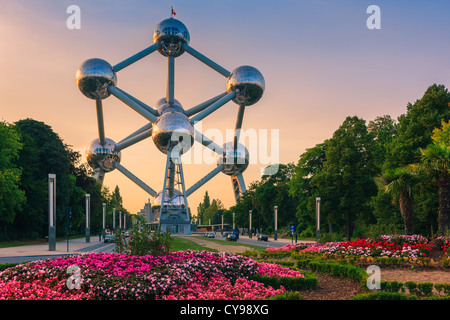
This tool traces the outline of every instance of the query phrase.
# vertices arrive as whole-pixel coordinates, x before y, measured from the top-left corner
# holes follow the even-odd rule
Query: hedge
[[[282,286],[288,291],[308,290],[313,289],[317,287],[318,281],[317,276],[311,272],[303,270],[298,270],[306,277],[302,278],[282,277],[279,278],[275,276],[262,276],[258,274],[251,275],[251,279],[262,283],[267,286],[270,286],[276,289],[280,288]]]

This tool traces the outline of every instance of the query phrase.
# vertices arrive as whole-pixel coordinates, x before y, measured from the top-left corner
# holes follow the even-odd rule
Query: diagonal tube
[[[115,161],[113,161],[113,166],[117,169],[127,177],[134,182],[144,190],[152,196],[155,197],[158,193],[150,187],[141,180],[138,178],[124,167],[119,163]]]
[[[156,43],[130,57],[119,63],[114,66],[113,65],[113,69],[116,73],[117,72],[125,68],[141,59],[159,49],[161,45],[160,43]]]
[[[118,88],[117,89],[122,92],[121,93],[125,95],[130,99],[134,101],[134,102],[138,104],[147,111],[157,117],[159,116],[159,114],[157,110],[151,107],[138,99],[134,97],[128,93]]]
[[[184,112],[187,117],[189,117],[197,113],[202,111],[223,97],[228,93],[226,92],[223,93],[200,104],[189,109]]]
[[[131,134],[119,141],[118,144],[119,144],[126,141],[127,140],[136,136],[141,133],[150,129],[151,129],[153,124],[150,122],[148,123]]]
[[[205,136],[200,132],[194,129],[194,137],[196,141],[201,143],[202,144],[206,147],[217,153],[218,155],[222,155],[223,153],[223,148]]]
[[[224,96],[201,112],[199,113],[195,116],[190,119],[191,123],[194,124],[199,121],[210,115],[212,113],[224,105],[231,100],[236,96],[236,92],[232,91]]]
[[[122,142],[117,143],[115,150],[117,152],[122,150],[139,142],[151,136],[152,134],[152,128],[151,128],[147,130],[130,138],[126,140],[120,141]]]
[[[229,77],[231,73],[227,70],[208,58],[202,54],[185,43],[182,44],[182,49],[183,49],[188,53],[211,68],[226,77]]]
[[[109,92],[133,109],[138,113],[151,122],[154,123],[157,121],[157,117],[155,116],[147,110],[141,105],[137,103],[121,90],[118,88],[112,86],[108,86],[107,88]]]
[[[223,164],[222,164],[218,166],[204,177],[197,182],[187,190],[186,189],[185,196],[187,197],[193,193],[206,183],[215,176],[223,170],[224,166]]]

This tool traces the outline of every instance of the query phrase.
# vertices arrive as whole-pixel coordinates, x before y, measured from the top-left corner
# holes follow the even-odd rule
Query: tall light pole
[[[249,238],[252,238],[252,210],[249,210]]]
[[[103,237],[105,236],[106,220],[106,203],[103,203],[103,218],[102,231]]]
[[[114,206],[113,211],[113,232],[115,232],[115,223],[116,221],[115,216],[115,212],[116,208]]]
[[[320,237],[320,203],[321,199],[320,197],[316,197],[316,216],[317,220],[316,225],[317,223],[316,230],[316,243]]]
[[[86,211],[85,209],[86,215],[86,243],[90,243],[90,194],[86,194],[85,198],[86,204]]]
[[[277,214],[278,206],[274,206],[274,213],[275,217],[274,226],[274,240],[277,240]]]
[[[232,213],[233,217],[233,232],[235,228],[235,212]]]
[[[49,251],[55,251],[56,249],[56,229],[55,225],[56,217],[56,174],[48,174],[49,194],[49,234],[48,238],[49,244]]]

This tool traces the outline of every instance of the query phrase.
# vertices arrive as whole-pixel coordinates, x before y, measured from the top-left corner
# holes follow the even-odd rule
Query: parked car
[[[268,239],[267,235],[263,234],[261,234],[257,236],[257,240],[260,241],[268,241]]]
[[[209,233],[208,238],[215,238],[215,237],[214,233]]]
[[[122,235],[127,238],[128,237],[130,236],[129,232],[124,231],[123,230]]]
[[[237,241],[237,237],[233,234],[229,234],[226,239],[226,241]]]
[[[112,235],[106,235],[104,239],[104,243],[111,243],[115,241],[115,237]]]

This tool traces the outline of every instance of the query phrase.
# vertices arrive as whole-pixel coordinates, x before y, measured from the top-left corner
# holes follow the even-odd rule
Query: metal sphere
[[[115,169],[112,162],[115,161],[120,163],[121,157],[121,152],[115,152],[116,144],[112,139],[105,138],[105,144],[103,145],[100,144],[99,139],[95,139],[91,142],[86,151],[86,158],[89,165],[94,169],[100,168],[105,172],[110,172]]]
[[[193,144],[194,140],[194,128],[187,117],[183,113],[177,112],[164,112],[159,118],[157,122],[153,125],[152,132],[152,137],[156,146],[162,153],[166,154],[175,147],[177,147],[181,154],[187,152]]]
[[[166,100],[166,98],[161,98],[161,99],[157,101],[156,106],[157,112],[158,110],[159,115],[161,115],[166,112],[175,112],[184,113],[184,110],[181,104],[178,100],[174,99],[174,103],[171,105],[168,104]]]
[[[260,72],[256,68],[249,66],[240,66],[232,71],[230,75],[227,80],[226,89],[228,93],[235,91],[237,92],[236,96],[233,100],[236,104],[248,106],[253,104],[260,100],[263,94],[265,87],[265,82],[264,78]]]
[[[249,155],[248,151],[245,146],[239,143],[235,153],[234,151],[233,142],[228,142],[223,145],[223,154],[217,157],[217,166],[224,164],[224,168],[222,172],[227,175],[233,175],[238,172],[243,173],[247,168],[249,164]]]
[[[174,18],[170,18],[160,22],[154,29],[153,34],[153,43],[161,43],[162,45],[158,51],[164,56],[170,56],[177,57],[181,55],[184,51],[180,45],[184,43],[189,44],[190,40],[189,32],[185,25],[180,21]]]
[[[179,190],[173,188],[173,192],[172,199],[169,199],[168,192],[168,190],[166,190],[164,203],[167,205],[172,206],[176,206],[178,207],[185,206],[185,201],[184,197]],[[152,203],[152,207],[160,207],[162,203],[162,196],[163,192],[162,190],[157,193],[157,194],[155,198],[153,199]]]
[[[101,59],[95,58],[93,59],[89,59],[83,62],[77,70],[76,77],[77,85],[80,91],[87,97],[93,99],[106,99],[110,94],[105,86],[116,86],[117,82],[116,74],[112,67],[109,63]]]

